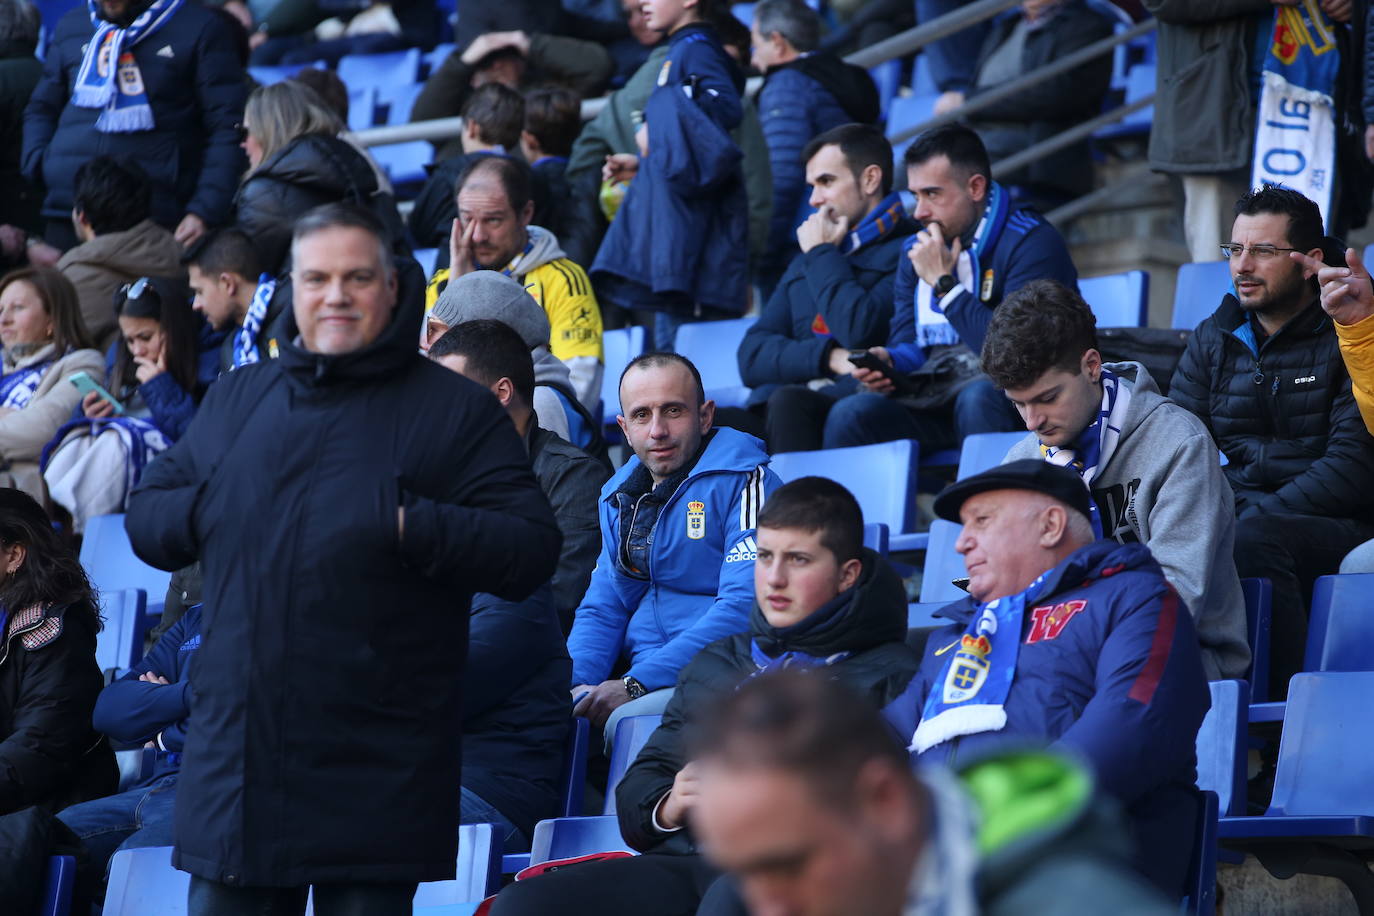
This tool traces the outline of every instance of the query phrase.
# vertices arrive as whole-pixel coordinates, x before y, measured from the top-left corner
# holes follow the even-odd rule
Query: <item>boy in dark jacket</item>
[[[1202,419],[1228,461],[1224,470],[1236,497],[1235,559],[1239,576],[1269,577],[1273,584],[1273,629],[1270,696],[1284,697],[1290,676],[1302,669],[1307,627],[1307,597],[1317,576],[1336,573],[1345,554],[1374,535],[1368,514],[1374,491],[1374,441],[1362,422],[1332,323],[1320,306],[1312,269],[1287,257],[1293,249],[1320,260],[1323,256],[1322,220],[1317,205],[1294,190],[1269,185],[1241,197],[1226,252],[1236,293],[1225,297],[1216,312],[1197,327],[1173,376],[1170,397]]]
[[[493,916],[558,912],[640,913],[647,898],[659,901],[656,912],[691,912],[719,872],[698,854],[690,823],[697,785],[696,765],[688,758],[683,735],[713,700],[761,673],[784,668],[806,669],[849,686],[881,710],[904,691],[917,668],[916,657],[904,643],[906,624],[905,597],[899,578],[878,555],[862,547],[862,513],[852,496],[840,484],[810,476],[785,485],[774,493],[760,514],[754,572],[755,602],[748,631],[711,643],[682,671],[660,724],[615,791],[622,835],[642,856],[568,869],[509,886],[498,898]]]

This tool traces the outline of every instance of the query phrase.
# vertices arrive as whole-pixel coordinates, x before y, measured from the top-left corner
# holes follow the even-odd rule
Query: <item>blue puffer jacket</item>
[[[94,126],[101,109],[76,107],[68,103],[85,46],[95,32],[84,3],[58,21],[45,61],[44,75],[25,110],[22,167],[27,178],[46,187],[43,215],[55,219],[70,218],[75,170],[91,157],[105,154],[137,160],[152,182],[153,219],[171,229],[190,211],[212,226],[226,221],[239,177],[248,163],[239,147],[235,125],[241,121],[248,89],[230,32],[217,17],[196,3],[187,2],[165,26],[133,48],[156,124],[152,130],[123,133],[101,133]]]
[[[1009,742],[1043,741],[1074,752],[1090,763],[1103,790],[1120,801],[1134,822],[1141,870],[1163,888],[1179,889],[1188,865],[1197,800],[1195,738],[1211,702],[1191,615],[1145,546],[1101,541],[1082,547],[1047,574],[1048,586],[1036,607],[1027,609],[1013,684],[1005,708],[1008,723],[1001,732],[964,736],[929,749],[920,759],[952,763]],[[930,635],[910,708],[918,717],[928,694],[936,689],[951,646],[963,635],[976,609],[971,597],[939,611],[957,623]]]
[[[741,124],[743,78],[710,26],[694,24],[673,33],[656,88],[645,105],[644,118],[648,133],[648,150],[590,269],[599,300],[628,308],[685,311],[697,304],[739,312],[746,307],[748,208],[741,167],[742,154],[728,132]]]
[[[1077,273],[1064,240],[1057,230],[1033,210],[1017,209],[1008,215],[1005,227],[990,255],[985,252],[981,264],[984,274],[991,269],[993,286],[986,301],[980,299],[980,290],[969,290],[960,285],[942,303],[945,313],[964,344],[976,354],[981,350],[994,309],[1008,295],[1034,279],[1050,279],[1077,290]],[[904,243],[897,264],[892,322],[887,346],[895,367],[902,372],[913,372],[924,362],[924,355],[916,342],[916,296],[918,279],[907,253],[915,242],[914,236]],[[966,249],[971,239],[971,232],[962,240]]]
[[[682,667],[707,643],[746,630],[754,599],[753,573],[755,521],[765,498],[782,483],[767,466],[768,456],[760,440],[730,428],[716,429],[696,464],[666,502],[641,548],[647,551],[647,578],[628,574],[617,559],[621,544],[621,512],[615,494],[642,465],[633,457],[607,482],[601,493],[600,518],[603,546],[587,593],[577,612],[567,648],[573,660],[573,684],[597,684],[609,678],[623,654],[630,658],[629,674],[650,690],[673,686]]]

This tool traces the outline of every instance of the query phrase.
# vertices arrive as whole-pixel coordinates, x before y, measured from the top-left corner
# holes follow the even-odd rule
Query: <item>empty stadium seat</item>
[[[543,820],[536,825],[533,837],[529,865],[535,865],[555,859],[571,858],[599,852],[618,851],[634,852],[622,838],[617,818],[613,816],[569,817]]]
[[[410,141],[398,143],[370,147],[371,155],[384,169],[394,186],[410,185],[417,190],[427,177],[426,167],[433,159],[433,148],[427,141]]]
[[[616,728],[609,768],[603,815],[616,815],[615,789],[646,742],[661,723],[661,715],[628,716],[620,720]]]
[[[274,66],[251,66],[247,68],[250,76],[261,85],[270,85],[290,78],[302,70],[308,68],[327,69],[327,65],[323,60],[309,63]]]
[[[414,907],[475,903],[500,889],[501,838],[492,824],[462,825],[459,829],[458,854],[455,879],[423,883],[419,884],[413,901]]]
[[[72,897],[76,867],[75,856],[49,856],[42,894],[36,916],[69,916],[72,904]]]
[[[350,131],[361,131],[375,126],[378,101],[378,89],[373,86],[363,86],[356,88],[349,88],[348,92],[349,108],[347,126]]]
[[[455,44],[446,42],[436,45],[433,50],[423,55],[423,62],[426,78],[440,68],[449,55],[455,48]]]
[[[897,98],[902,79],[902,59],[894,58],[883,62],[869,69],[869,73],[878,90],[880,106],[880,117],[885,116],[889,110],[892,102]]]
[[[1252,661],[1248,679],[1251,687],[1249,702],[1265,702],[1268,698],[1269,660],[1272,605],[1272,585],[1270,580],[1261,578],[1249,578],[1240,580],[1246,606],[1248,640],[1252,655]]]
[[[1232,290],[1228,261],[1222,260],[1182,264],[1178,271],[1171,326],[1177,329],[1193,330],[1216,310],[1225,295]]]
[[[156,764],[156,750],[149,747],[116,751],[115,755],[120,777],[118,791],[123,792],[134,787],[152,775]]]
[[[146,610],[149,615],[160,614],[171,577],[170,573],[156,569],[140,560],[134,553],[124,528],[124,514],[92,517],[87,523],[80,552],[80,560],[94,586],[102,592],[134,588],[143,590],[146,597]]]
[[[934,107],[938,97],[938,92],[927,94],[918,94],[893,98],[887,108],[886,135],[891,138],[930,119],[934,114]],[[899,165],[901,158],[904,147],[904,141],[897,144],[903,150],[893,150]],[[904,166],[900,171],[905,172]]]
[[[674,342],[675,351],[691,360],[699,371],[708,399],[715,401],[717,407],[744,407],[751,391],[741,380],[738,365],[737,352],[746,332],[756,322],[754,317],[729,320],[686,323],[678,327]]]
[[[368,86],[377,87],[416,83],[420,76],[421,51],[413,47],[407,50],[377,54],[344,55],[339,61],[337,71],[340,78],[351,90]]]
[[[948,605],[950,602],[934,601],[933,602],[908,603],[908,629],[944,626],[955,622],[948,618],[935,616],[935,612]]]
[[[1145,327],[1147,323],[1149,274],[1142,270],[1133,270],[1120,273],[1078,280],[1078,285],[1083,298],[1092,310],[1099,327]]]
[[[132,666],[142,657],[142,644],[145,631],[146,593],[141,589],[103,589],[100,594],[100,609],[103,619],[103,628],[97,635],[96,660],[101,671],[120,671]]]
[[[112,857],[103,912],[103,916],[183,916],[187,911],[187,895],[190,874],[173,868],[171,862],[172,846],[120,850]]]
[[[1098,129],[1092,136],[1096,139],[1113,139],[1123,137],[1148,136],[1153,120],[1153,105],[1151,104],[1126,116],[1116,123]],[[1126,75],[1123,104],[1129,104],[1153,95],[1156,89],[1157,69],[1155,63],[1139,63],[1132,67]]]
[[[834,480],[849,489],[859,503],[866,521],[887,524],[890,533],[900,534],[913,531],[916,523],[915,488],[919,444],[914,440],[898,440],[871,445],[772,455],[770,467],[785,482],[812,475]],[[892,543],[891,550],[901,549]]]
[[[863,545],[881,555],[886,555],[889,551],[889,529],[885,524],[877,523],[866,523],[864,526]]]
[[[931,522],[929,543],[927,548],[921,586],[920,599],[922,603],[934,602],[947,603],[962,599],[968,593],[951,583],[953,579],[966,577],[962,558],[954,548],[962,526],[940,519]]]
[[[386,108],[385,125],[400,125],[409,123],[411,112],[416,99],[425,86],[421,83],[377,87],[377,104]]]
[[[1025,432],[1008,432],[1006,433],[984,433],[972,434],[964,438],[959,460],[957,476],[960,480],[1002,464],[1007,452],[1027,435]]]
[[[1246,801],[1246,755],[1247,715],[1249,703],[1249,684],[1240,680],[1210,681],[1211,706],[1199,730],[1196,741],[1198,787],[1217,794],[1220,814],[1224,816],[1244,814]]]
[[[632,359],[644,352],[645,330],[641,325],[622,329],[607,331],[603,333],[603,357],[604,369],[601,395],[604,425],[614,425],[620,410],[619,391],[620,377],[624,369]]]
[[[413,250],[413,256],[424,272],[426,278],[432,277],[435,271],[438,255],[438,248],[427,248]]]

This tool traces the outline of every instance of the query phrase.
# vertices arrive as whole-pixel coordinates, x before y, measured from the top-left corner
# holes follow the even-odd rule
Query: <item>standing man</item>
[[[136,550],[146,561],[170,570],[203,560],[206,634],[192,676],[192,718],[176,811],[174,864],[192,873],[189,912],[206,916],[247,911],[300,914],[312,884],[318,912],[401,912],[408,908],[417,883],[453,877],[460,804],[461,687],[470,596],[483,590],[513,601],[528,596],[553,574],[561,539],[519,439],[498,404],[481,388],[415,353],[420,301],[399,302],[385,231],[370,213],[340,203],[314,209],[297,221],[292,245],[294,317],[298,335],[282,340],[280,356],[229,374],[217,383],[185,436],[149,468],[131,503],[127,524]]]
[[[173,231],[178,242],[188,247],[210,227],[225,221],[245,163],[237,128],[243,114],[248,89],[232,35],[217,16],[197,3],[174,0],[101,0],[72,10],[57,24],[45,61],[45,72],[25,111],[23,166],[26,177],[48,188],[42,211],[47,222],[46,242],[62,250],[76,243],[71,223],[76,168],[92,155],[107,154],[137,160],[148,170],[153,189],[153,220]]]

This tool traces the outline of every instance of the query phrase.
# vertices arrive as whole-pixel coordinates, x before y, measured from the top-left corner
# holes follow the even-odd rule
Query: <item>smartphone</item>
[[[893,384],[895,393],[902,394],[911,390],[911,384],[905,375],[898,372],[895,368],[867,350],[849,350],[848,360],[858,368],[862,368],[879,372]]]
[[[111,405],[116,415],[122,415],[126,413],[124,406],[103,386],[92,378],[86,371],[82,370],[75,373],[67,379],[84,395],[93,392]]]

